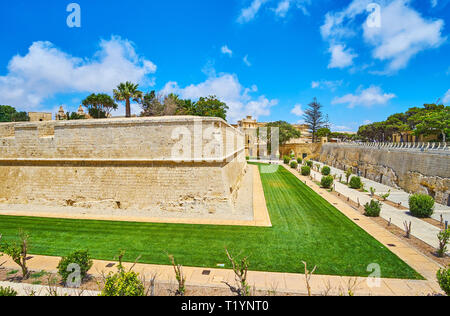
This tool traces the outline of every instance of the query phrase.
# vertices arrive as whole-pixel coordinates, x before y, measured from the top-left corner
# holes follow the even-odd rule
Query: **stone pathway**
[[[414,217],[410,215],[409,210],[400,210],[392,206],[383,203],[382,210],[380,216],[388,221],[391,219],[393,224],[402,229],[403,229],[405,221],[412,222],[412,235],[437,249],[439,243],[437,237],[440,229],[420,219]],[[386,193],[391,189],[391,196],[389,200],[397,203],[401,201],[403,206],[408,207],[409,194],[401,190],[390,187],[365,178],[361,177],[362,181],[365,185],[366,190],[370,190],[370,187],[375,187],[377,195]],[[358,201],[363,205],[371,201],[370,193],[358,191],[350,188],[346,185],[335,181],[335,190],[345,196],[350,198],[354,202],[358,203]],[[343,182],[346,179],[344,171],[331,167],[332,172],[330,174],[343,175]],[[312,170],[311,174],[318,182],[323,177],[319,172]],[[437,209],[445,209],[445,206],[439,205]],[[322,166],[325,164],[319,164]]]
[[[97,296],[101,293],[97,291],[82,291],[75,289],[55,287],[50,288],[47,286],[27,284],[16,283],[8,282],[0,282],[0,287],[8,288],[8,287],[16,291],[18,296],[53,296],[52,291],[56,291],[56,296]]]

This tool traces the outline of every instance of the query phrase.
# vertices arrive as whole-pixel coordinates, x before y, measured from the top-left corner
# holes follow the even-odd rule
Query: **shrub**
[[[322,177],[321,183],[322,187],[327,189],[331,188],[332,184],[333,186],[334,179],[333,177],[328,175],[329,176],[326,176]]]
[[[28,279],[30,275],[27,265],[27,259],[26,261],[27,255],[29,235],[23,231],[19,231],[19,235],[20,243],[0,243],[0,252],[2,252],[7,255],[18,265],[19,265],[22,271],[22,279]],[[1,242],[1,234],[0,236],[0,242]]]
[[[303,161],[302,158],[297,158],[297,162],[298,164],[302,164]]]
[[[356,176],[354,177],[352,177],[349,184],[350,188],[354,189],[358,189],[358,190],[362,188],[363,186],[363,184],[360,177]]]
[[[16,291],[9,287],[0,287],[0,297],[10,297],[17,296],[18,293]]]
[[[381,206],[382,206],[381,202],[373,200],[371,200],[371,202],[366,204],[364,207],[365,209],[365,215],[369,217],[379,217],[381,210]]]
[[[442,230],[438,235],[439,243],[438,256],[440,257],[444,257],[448,249],[447,248],[450,238],[450,229],[446,229],[448,230]]]
[[[306,165],[311,168],[313,167],[313,163],[310,159],[309,161],[306,161]]]
[[[437,279],[439,284],[441,288],[446,294],[450,296],[450,266],[445,269],[440,269],[437,273]]]
[[[92,266],[93,262],[90,256],[88,250],[82,251],[76,251],[61,259],[58,265],[58,273],[61,277],[63,282],[67,283],[69,275],[73,273],[72,269],[70,269],[69,265],[74,264],[79,265],[80,271],[79,269],[81,280],[82,280],[86,277],[87,273]],[[68,280],[71,281],[73,280]]]
[[[347,184],[349,184],[349,182],[350,178],[353,173],[351,169],[352,168],[348,168],[345,173],[346,179]]]
[[[290,163],[290,167],[293,169],[297,169],[298,165],[299,164],[295,161],[293,161]]]
[[[105,285],[100,296],[146,296],[145,289],[144,285],[139,278],[139,274],[131,270],[127,272],[124,268],[122,262],[124,252],[120,252],[119,259],[118,272],[114,273],[110,272],[105,280]]]
[[[381,194],[381,198],[385,201],[390,197],[391,191],[390,189],[386,194],[382,195]]]
[[[301,169],[301,174],[304,176],[309,176],[311,173],[311,168],[308,166],[303,166]]]
[[[409,203],[410,211],[411,212],[413,216],[420,218],[428,218],[433,214],[434,210],[434,206],[435,202],[433,198],[427,195],[423,194],[414,194],[416,195],[412,195],[409,199]]]
[[[322,175],[326,176],[330,175],[331,171],[330,167],[326,166],[325,165],[322,169]]]
[[[289,164],[289,163],[291,160],[292,159],[288,156],[284,156],[283,159],[283,160],[285,164]]]

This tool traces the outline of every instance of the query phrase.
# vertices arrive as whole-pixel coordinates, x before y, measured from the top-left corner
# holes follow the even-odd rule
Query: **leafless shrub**
[[[240,296],[250,296],[250,288],[247,282],[248,267],[249,267],[248,257],[243,257],[240,261],[232,257],[230,253],[225,248],[227,256],[232,266],[238,286],[237,293]]]
[[[304,266],[305,270],[305,279],[308,295],[309,296],[311,296],[311,293],[310,280],[315,271],[316,271],[317,267],[316,265],[311,272],[307,268],[307,263],[303,261]]]
[[[404,223],[404,224],[406,235],[405,237],[409,239],[411,238],[412,227],[412,223],[410,220],[409,224],[406,220]]]
[[[186,278],[183,272],[182,266],[178,264],[179,265],[176,264],[175,259],[173,255],[168,255],[169,259],[170,259],[175,272],[177,283],[178,281],[178,288],[176,291],[175,295],[178,296],[184,296],[186,291],[185,284]]]

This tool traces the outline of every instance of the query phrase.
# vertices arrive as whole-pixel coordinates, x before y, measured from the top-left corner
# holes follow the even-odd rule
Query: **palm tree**
[[[143,93],[142,92],[138,90],[138,84],[134,84],[130,82],[127,81],[126,83],[120,83],[117,88],[113,90],[114,95],[114,99],[117,101],[125,101],[126,105],[126,117],[131,117],[131,114],[130,99],[133,99],[133,101],[138,102],[143,97]]]

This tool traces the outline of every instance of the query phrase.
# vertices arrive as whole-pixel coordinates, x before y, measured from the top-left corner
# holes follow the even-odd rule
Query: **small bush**
[[[327,189],[331,188],[332,184],[333,186],[334,179],[333,177],[328,175],[329,176],[326,176],[322,177],[321,183],[322,187]]]
[[[9,287],[0,287],[0,297],[10,297],[17,296],[18,293],[16,291]]]
[[[381,194],[381,198],[385,201],[390,197],[391,191],[390,189],[386,194],[382,195]]]
[[[445,255],[448,249],[447,248],[450,238],[450,229],[446,229],[448,230],[442,230],[438,235],[439,242],[438,255],[440,257],[445,257]]]
[[[363,187],[363,184],[360,177],[356,176],[354,177],[352,177],[349,184],[350,188],[359,190],[360,189]]]
[[[297,158],[297,162],[298,164],[302,164],[303,161],[302,158]]]
[[[373,200],[371,200],[371,202],[366,204],[364,207],[365,209],[365,215],[369,217],[379,217],[381,210],[381,206],[382,206],[381,202]]]
[[[283,159],[283,160],[285,164],[289,164],[289,163],[291,160],[292,159],[288,156],[284,156]]]
[[[434,210],[434,206],[435,202],[433,198],[427,195],[423,194],[414,194],[416,195],[412,195],[409,199],[409,203],[410,211],[411,212],[413,216],[420,218],[428,218],[433,214]]]
[[[308,166],[303,166],[301,169],[301,174],[304,176],[309,176],[311,173],[311,168]]]
[[[290,163],[290,167],[293,169],[297,169],[298,165],[299,164],[295,161],[293,161]]]
[[[322,175],[326,176],[330,175],[331,171],[330,167],[326,166],[325,165],[322,169]]]
[[[76,251],[66,257],[63,257],[60,261],[58,265],[58,272],[61,277],[63,282],[67,284],[68,278],[73,272],[70,268],[68,272],[69,265],[73,264],[77,264],[80,268],[80,276],[82,281],[86,277],[87,273],[92,266],[94,261],[92,261],[88,251],[85,251]]]
[[[437,273],[437,279],[439,284],[441,288],[446,294],[450,296],[450,266],[445,269],[440,269]]]
[[[313,163],[310,159],[309,161],[306,161],[306,165],[311,168],[313,167]]]

